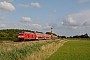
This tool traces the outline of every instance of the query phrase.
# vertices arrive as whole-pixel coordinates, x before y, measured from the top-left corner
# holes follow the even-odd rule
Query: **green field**
[[[56,52],[47,59],[48,60],[90,60],[90,41],[88,40],[71,40],[67,42],[63,45],[63,46],[58,49],[57,52]]]

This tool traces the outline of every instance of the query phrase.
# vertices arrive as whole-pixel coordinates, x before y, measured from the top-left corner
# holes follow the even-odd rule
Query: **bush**
[[[19,33],[23,31],[32,31],[30,30],[26,30],[14,29],[6,29],[4,30],[0,30],[0,41],[9,41],[7,40],[12,41],[17,41],[18,40],[18,36],[17,38],[18,34]]]

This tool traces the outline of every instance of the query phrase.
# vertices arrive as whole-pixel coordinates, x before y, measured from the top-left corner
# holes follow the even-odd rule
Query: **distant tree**
[[[89,37],[87,33],[85,34],[84,34],[86,38],[90,38]]]
[[[86,32],[86,34],[79,36],[82,38],[89,38],[88,34]]]
[[[83,35],[76,35],[72,37],[74,38],[89,38],[88,34],[87,33]]]
[[[58,36],[58,38],[66,38],[66,36]]]
[[[71,35],[70,38],[73,38]]]
[[[66,38],[66,36],[61,36],[61,38]]]
[[[51,35],[52,34],[56,36],[57,36],[57,34],[49,32],[47,32],[45,33]]]
[[[47,32],[45,33],[50,35],[51,33],[52,32]]]
[[[74,38],[80,38],[80,36],[79,35],[75,35],[75,36],[72,37]]]
[[[35,31],[38,33],[42,33],[44,32]]]

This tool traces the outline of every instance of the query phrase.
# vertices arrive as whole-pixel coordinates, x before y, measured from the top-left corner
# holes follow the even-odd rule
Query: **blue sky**
[[[57,34],[57,35],[61,35],[70,36],[83,34],[88,33],[90,36],[90,0],[0,0],[0,29],[25,29],[37,31],[41,31],[43,32],[50,31],[51,26],[53,28],[53,32]]]

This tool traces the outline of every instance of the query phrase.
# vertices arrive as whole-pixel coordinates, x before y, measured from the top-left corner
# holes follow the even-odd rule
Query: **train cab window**
[[[23,35],[21,32],[19,35]]]
[[[19,33],[19,35],[24,35],[24,32],[20,32],[22,33]]]

